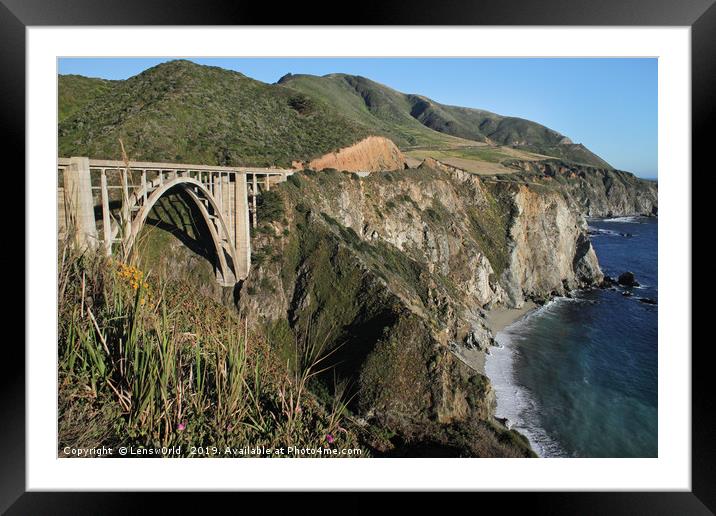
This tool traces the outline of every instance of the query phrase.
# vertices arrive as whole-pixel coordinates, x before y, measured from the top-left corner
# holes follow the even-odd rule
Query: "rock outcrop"
[[[632,287],[636,287],[640,286],[639,282],[637,281],[633,272],[627,271],[621,274],[620,274],[617,280],[618,284],[623,286]]]

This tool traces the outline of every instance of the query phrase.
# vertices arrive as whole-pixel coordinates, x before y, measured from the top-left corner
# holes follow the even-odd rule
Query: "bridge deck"
[[[202,171],[223,172],[229,172],[245,174],[263,174],[292,175],[296,170],[276,167],[233,167],[192,164],[170,163],[129,161],[129,168],[133,169],[158,170]],[[90,168],[126,168],[127,164],[123,161],[113,160],[89,159]],[[69,167],[71,159],[62,157],[58,158],[58,167]]]

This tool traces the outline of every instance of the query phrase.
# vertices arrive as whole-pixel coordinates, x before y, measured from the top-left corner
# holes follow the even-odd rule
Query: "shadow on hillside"
[[[207,260],[215,267],[217,262],[217,257],[207,224],[191,197],[179,186],[171,189],[159,199],[150,212],[146,222],[146,226],[151,226],[171,234],[191,251]]]
[[[358,315],[351,324],[343,328],[331,347],[335,348],[324,365],[327,369],[318,377],[333,395],[334,380],[346,382],[346,391],[342,397],[346,400],[350,400],[348,406],[349,410],[357,410],[359,382],[359,377],[362,367],[368,356],[375,348],[376,344],[383,336],[385,329],[394,325],[396,320],[396,314],[392,311],[387,309],[367,317],[362,314]]]

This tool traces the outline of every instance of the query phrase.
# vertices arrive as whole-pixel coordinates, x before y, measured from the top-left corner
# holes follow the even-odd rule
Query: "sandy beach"
[[[494,335],[501,331],[506,327],[518,320],[531,311],[538,307],[534,302],[527,300],[521,308],[505,308],[501,307],[488,311],[485,321],[488,327]]]

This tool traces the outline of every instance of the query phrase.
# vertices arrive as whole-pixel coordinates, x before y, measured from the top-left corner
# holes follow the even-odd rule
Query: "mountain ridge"
[[[403,110],[402,118],[407,119],[406,114],[425,127],[439,133],[467,140],[494,145],[505,145],[541,153],[547,149],[557,157],[583,164],[609,168],[613,167],[582,144],[574,144],[570,138],[541,124],[519,117],[505,116],[481,109],[439,103],[421,94],[403,93],[365,77],[341,73],[319,76],[304,74],[286,74],[276,82],[333,104],[338,109],[344,110],[352,102],[336,98],[339,91],[346,93],[346,86],[353,89],[353,94],[362,98],[368,111],[375,115],[374,126],[381,127],[400,145],[420,145],[422,134],[415,135],[407,131],[392,131],[389,125],[398,116],[397,112]]]
[[[203,162],[224,165],[287,165],[296,160],[310,160],[352,145],[369,136],[384,136],[394,141],[401,150],[416,148],[459,150],[480,147],[469,159],[484,160],[499,159],[513,150],[536,159],[552,157],[580,164],[609,168],[613,167],[581,144],[574,144],[564,135],[538,123],[515,117],[507,117],[479,109],[441,104],[419,94],[405,94],[365,77],[339,73],[322,76],[286,74],[273,85],[258,81],[238,72],[183,60],[161,63],[125,80],[113,81],[70,75],[59,75],[59,149],[61,154],[113,158],[119,156],[118,139],[122,138],[132,159]]]

